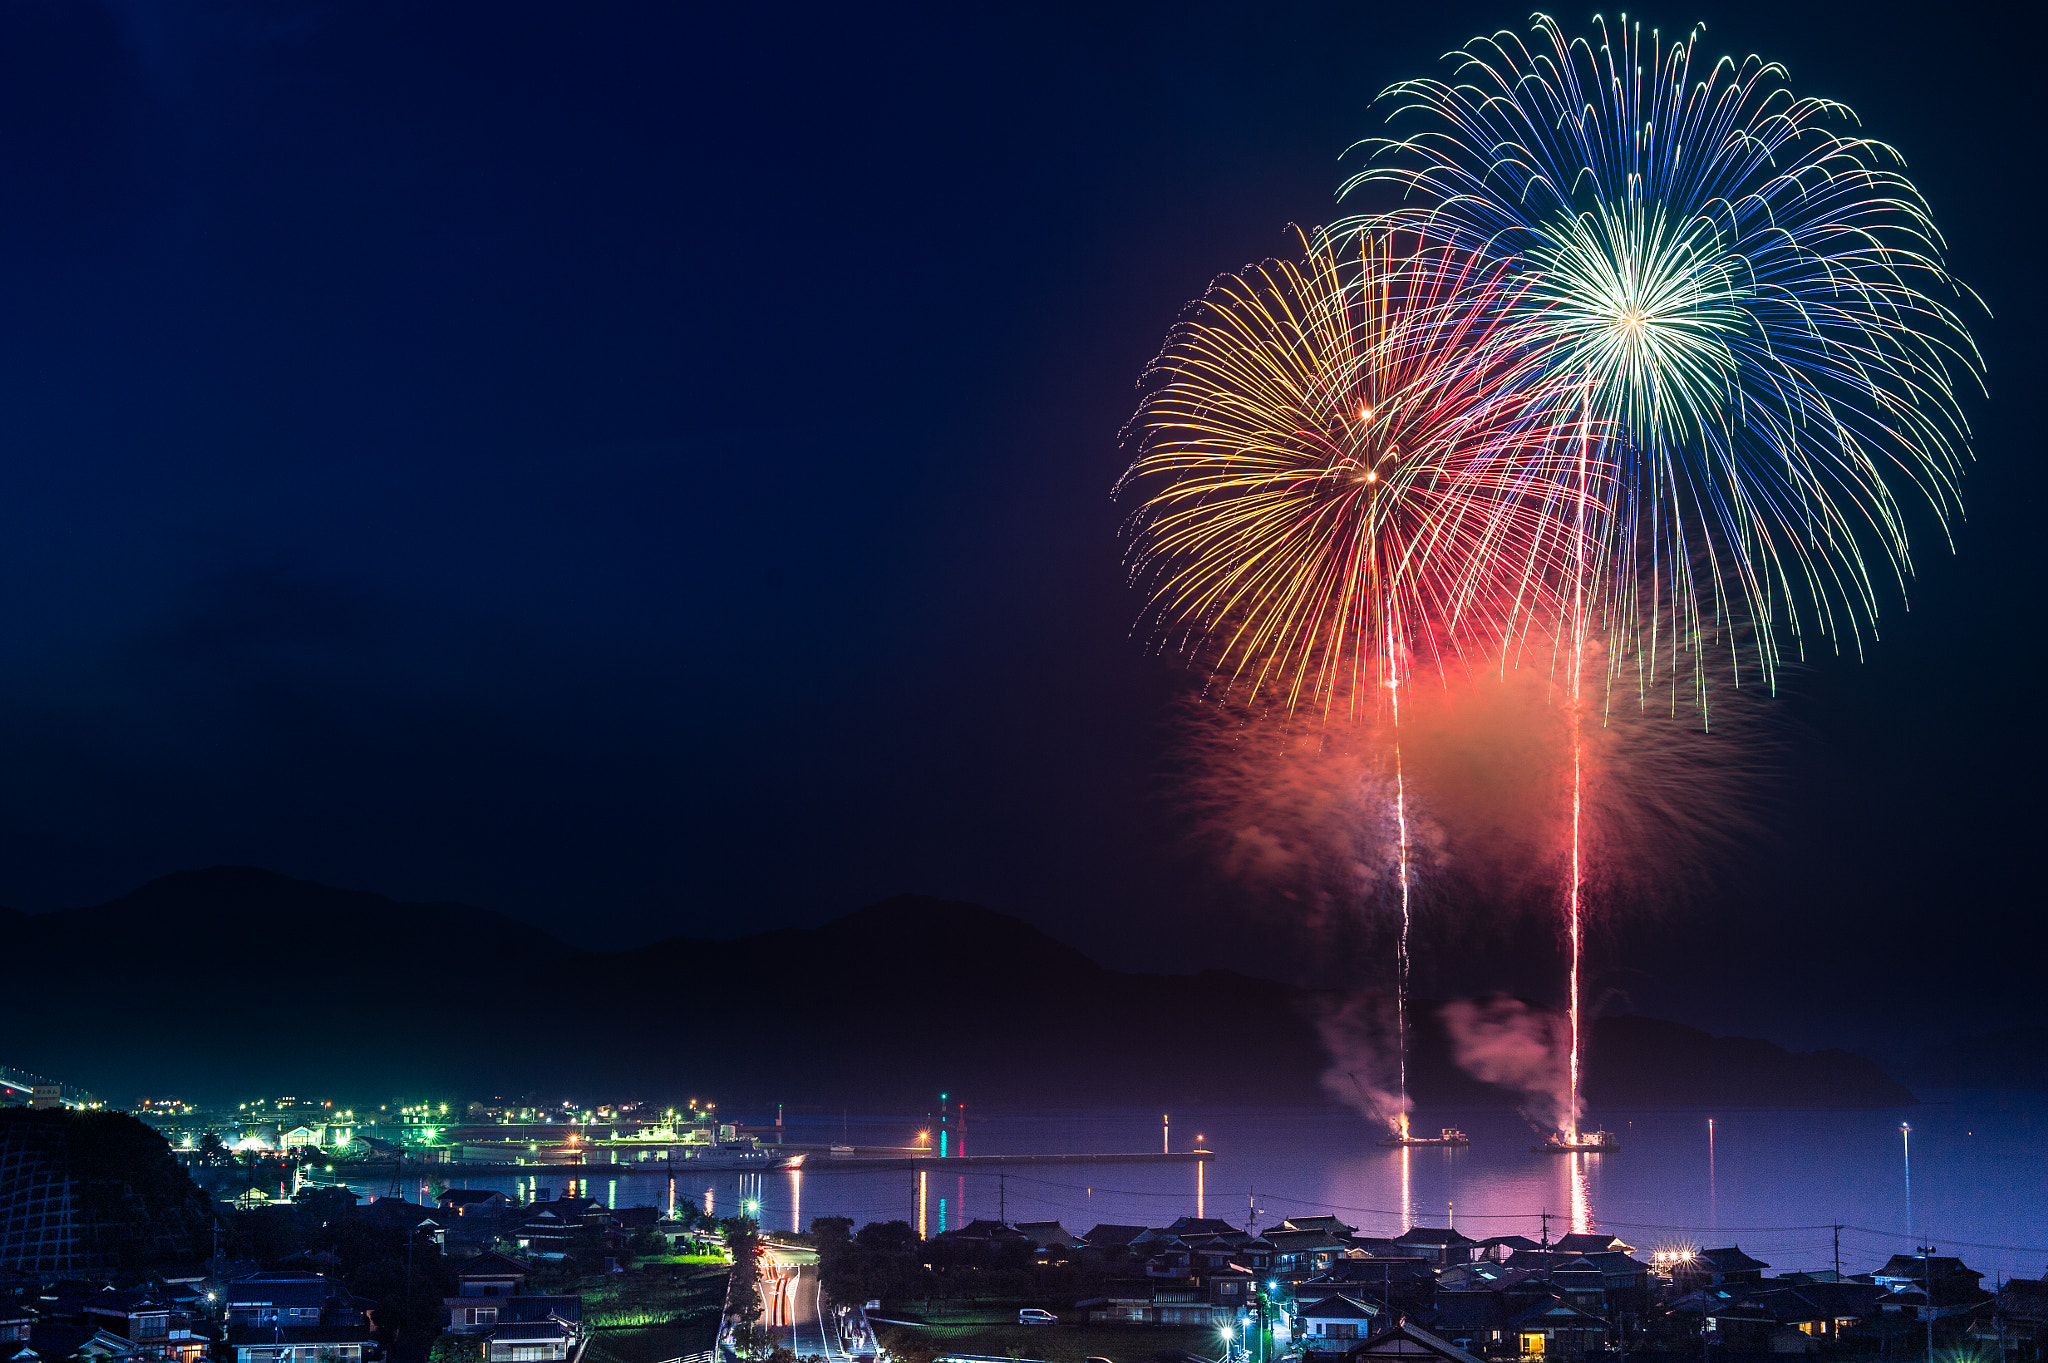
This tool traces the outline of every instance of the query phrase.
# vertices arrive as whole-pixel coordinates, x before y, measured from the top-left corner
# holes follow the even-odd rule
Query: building
[[[460,1286],[460,1295],[465,1298],[484,1297],[510,1297],[521,1293],[529,1273],[528,1266],[505,1255],[487,1252],[457,1264],[452,1271]]]
[[[209,1339],[193,1333],[190,1314],[174,1308],[150,1291],[106,1291],[85,1303],[81,1313],[85,1323],[106,1334],[123,1339],[142,1353],[179,1363],[195,1363],[206,1355]]]
[[[230,1328],[228,1343],[234,1349],[235,1363],[361,1363],[369,1333],[361,1326],[314,1326],[248,1326]]]
[[[1679,1259],[1671,1264],[1671,1276],[1674,1287],[1681,1291],[1695,1290],[1703,1286],[1719,1287],[1759,1283],[1769,1264],[1746,1255],[1737,1245],[1703,1250],[1689,1258]]]
[[[1098,1324],[1207,1326],[1236,1317],[1236,1302],[1222,1307],[1212,1300],[1206,1284],[1191,1279],[1159,1279],[1148,1277],[1107,1280],[1103,1285],[1103,1296],[1077,1303],[1077,1309],[1085,1312],[1087,1321]]]
[[[1512,1315],[1507,1321],[1505,1336],[1522,1356],[1536,1356],[1554,1353],[1587,1354],[1604,1348],[1608,1332],[1607,1323],[1598,1316],[1572,1305],[1560,1295],[1538,1300]]]
[[[1635,1251],[1635,1247],[1624,1243],[1619,1237],[1597,1233],[1570,1233],[1560,1237],[1551,1248],[1566,1253],[1576,1255],[1602,1253],[1618,1253],[1631,1256]]]
[[[1770,1313],[1773,1325],[1795,1330],[1808,1338],[1827,1343],[1838,1342],[1843,1332],[1879,1315],[1879,1301],[1885,1294],[1885,1289],[1872,1283],[1804,1281],[1760,1292],[1748,1300]],[[1771,1288],[1770,1280],[1762,1285]]]
[[[1267,1231],[1263,1238],[1273,1247],[1272,1266],[1279,1276],[1300,1279],[1324,1272],[1354,1247],[1349,1239],[1325,1228],[1287,1229]]]
[[[503,1193],[491,1190],[471,1189],[450,1189],[437,1196],[439,1215],[442,1220],[480,1217],[487,1220],[494,1220],[506,1211],[508,1202]]]
[[[1357,1228],[1343,1222],[1336,1215],[1289,1218],[1281,1223],[1280,1229],[1286,1231],[1322,1231],[1341,1238],[1349,1238],[1355,1235]]]
[[[1066,1252],[1076,1250],[1083,1246],[1083,1241],[1068,1231],[1057,1221],[1016,1223],[1015,1229],[1029,1240],[1034,1249],[1041,1252]]]
[[[487,1363],[560,1363],[568,1358],[578,1339],[578,1331],[561,1321],[549,1319],[537,1322],[500,1324],[485,1332]]]
[[[222,1304],[230,1329],[257,1327],[301,1328],[318,1326],[324,1323],[329,1306],[336,1296],[336,1285],[319,1273],[262,1272],[228,1283],[222,1294]]]
[[[1437,1268],[1470,1262],[1479,1243],[1449,1228],[1412,1227],[1392,1241],[1398,1253],[1428,1258]]]
[[[1344,1355],[1345,1363],[1481,1363],[1474,1355],[1456,1344],[1406,1321],[1397,1320],[1354,1347]]]
[[[1520,1251],[1538,1251],[1541,1247],[1538,1242],[1521,1235],[1504,1235],[1486,1238],[1474,1246],[1473,1258],[1497,1263],[1505,1261],[1511,1254]]]
[[[1300,1301],[1296,1309],[1296,1338],[1304,1353],[1342,1353],[1350,1350],[1355,1343],[1371,1335],[1371,1326],[1384,1310],[1382,1305],[1343,1294],[1333,1294],[1311,1300]]]

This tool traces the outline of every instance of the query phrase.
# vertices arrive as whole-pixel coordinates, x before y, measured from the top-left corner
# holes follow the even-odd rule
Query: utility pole
[[[1839,1234],[1842,1227],[1839,1223],[1832,1226],[1833,1236],[1833,1258],[1835,1281],[1840,1283],[1840,1245]]]
[[[999,1171],[999,1223],[1007,1226],[1006,1209],[1006,1173]]]
[[[1917,1247],[1923,1259],[1923,1289],[1924,1293],[1927,1331],[1927,1363],[1934,1363],[1934,1328],[1935,1306],[1933,1299],[1931,1284],[1931,1262],[1936,1248],[1930,1244]]]

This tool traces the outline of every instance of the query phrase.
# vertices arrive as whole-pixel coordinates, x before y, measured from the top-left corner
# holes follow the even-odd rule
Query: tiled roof
[[[486,1252],[456,1265],[453,1270],[456,1278],[496,1278],[512,1276],[526,1276],[532,1271],[527,1265],[507,1256],[493,1252]]]
[[[1381,1308],[1367,1304],[1348,1296],[1338,1294],[1299,1304],[1297,1314],[1303,1319],[1337,1319],[1370,1320],[1378,1315]]]
[[[1083,1238],[1088,1245],[1098,1247],[1127,1245],[1134,1239],[1145,1232],[1146,1227],[1105,1223],[1094,1227]]]

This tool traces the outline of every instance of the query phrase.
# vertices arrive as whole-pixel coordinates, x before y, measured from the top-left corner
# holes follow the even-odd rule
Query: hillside
[[[730,1105],[781,1100],[876,1107],[917,1104],[941,1088],[968,1089],[985,1102],[1321,1104],[1325,1058],[1311,1019],[1326,997],[1226,970],[1171,976],[1109,970],[1020,920],[970,904],[900,895],[812,929],[778,929],[729,940],[675,938],[623,952],[589,953],[500,914],[457,904],[406,903],[245,868],[221,868],[168,875],[106,905],[10,919],[22,959],[40,964],[10,984],[9,1064],[95,1088],[118,1101],[165,1090],[205,1099],[306,1091],[380,1101],[397,1093],[717,1095]],[[1626,1017],[1599,1020],[1589,1046],[1588,1090],[1596,1104],[1884,1106],[1913,1101],[1868,1061],[1838,1052],[1791,1054],[1766,1042],[1712,1036],[1672,1023]],[[1457,1070],[1432,1006],[1418,1001],[1411,1076],[1417,1099],[1431,1104],[1502,1103],[1507,1097]]]

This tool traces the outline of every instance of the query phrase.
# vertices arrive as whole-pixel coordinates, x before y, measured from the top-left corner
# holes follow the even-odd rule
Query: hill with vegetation
[[[8,1062],[116,1097],[167,1090],[206,1100],[282,1092],[379,1099],[399,1093],[720,1096],[722,1101],[922,1106],[940,1088],[972,1090],[982,1102],[1078,1105],[1178,1103],[1323,1104],[1327,1060],[1316,1022],[1338,999],[1228,970],[1179,975],[1110,970],[1019,919],[967,903],[899,895],[814,928],[777,929],[730,939],[675,938],[620,952],[588,952],[502,914],[453,903],[405,903],[245,867],[168,875],[106,905],[9,919],[20,960],[47,963],[14,983]],[[1599,1104],[1891,1106],[1913,1098],[1869,1061],[1842,1052],[1790,1053],[1765,1041],[1715,1037],[1675,1023],[1611,1016],[1593,1025],[1587,1090]],[[1430,1104],[1501,1103],[1507,1096],[1458,1069],[1433,1006],[1417,1002],[1411,1091]]]

